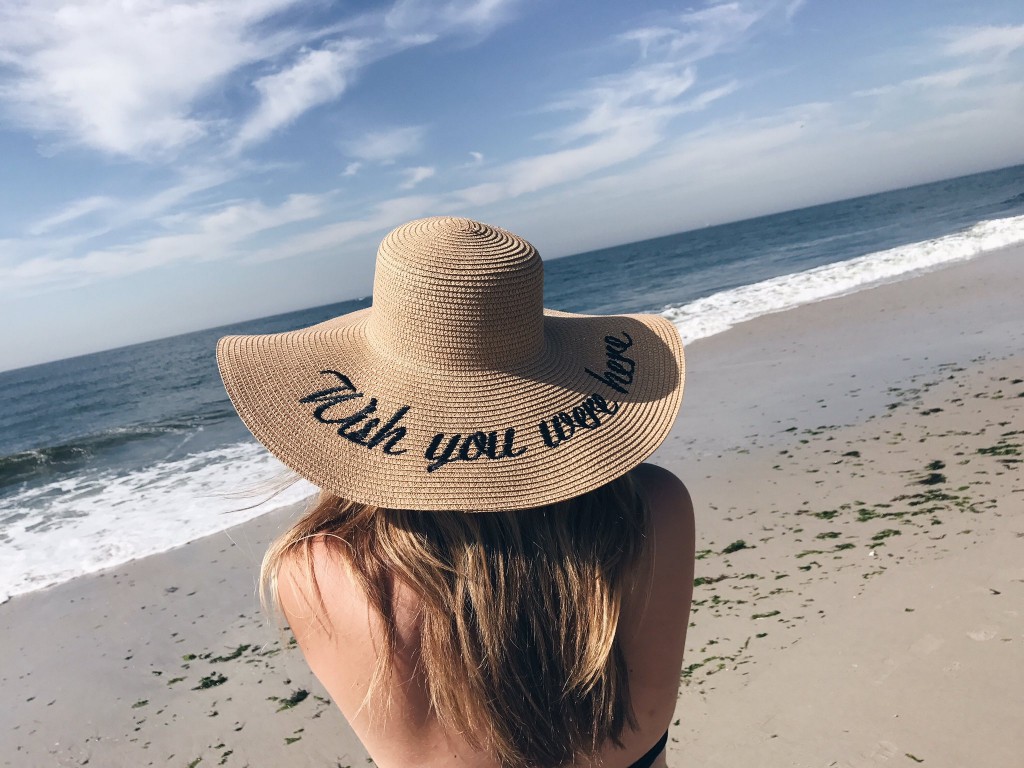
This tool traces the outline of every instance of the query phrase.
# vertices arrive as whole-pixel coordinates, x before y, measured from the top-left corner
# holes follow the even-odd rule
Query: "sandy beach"
[[[1016,768],[1024,751],[1024,734],[1019,726],[1024,675],[1024,319],[1024,248],[1017,247],[903,281],[755,320],[688,347],[686,396],[677,426],[653,459],[688,482],[697,508],[699,557],[691,631],[668,759],[670,766],[895,766]],[[368,757],[304,664],[289,635],[267,620],[254,593],[265,544],[297,513],[289,508],[165,553],[0,604],[0,766],[364,766]]]

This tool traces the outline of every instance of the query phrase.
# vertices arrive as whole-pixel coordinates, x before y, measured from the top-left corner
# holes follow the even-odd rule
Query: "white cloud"
[[[928,88],[939,88],[944,89],[955,88],[976,77],[980,74],[978,68],[962,67],[957,69],[946,70],[917,78],[909,82]]]
[[[347,87],[370,45],[368,40],[353,39],[332,42],[319,49],[301,51],[296,61],[286,68],[257,80],[253,85],[260,95],[260,105],[242,126],[235,140],[236,150],[250,144],[262,141],[278,129],[292,122],[311,108],[336,99]]]
[[[790,0],[785,8],[785,15],[787,20],[791,20],[804,6],[807,0]]]
[[[763,2],[730,2],[711,5],[667,18],[661,25],[638,28],[622,34],[618,41],[638,44],[639,60],[636,65],[616,74],[596,79],[591,86],[554,105],[555,108],[584,110],[586,115],[561,131],[562,138],[568,140],[602,135],[634,122],[664,122],[676,115],[700,110],[735,91],[740,86],[735,80],[708,88],[688,101],[681,98],[699,84],[698,64],[703,60],[739,46],[747,39],[758,24],[783,10],[791,15],[799,9],[800,1],[783,6],[778,0]]]
[[[254,251],[243,260],[250,263],[261,263],[322,253],[363,237],[383,234],[400,222],[422,217],[434,213],[442,213],[447,210],[435,196],[411,195],[386,200],[373,206],[372,211],[362,218],[350,218],[295,235],[273,246]]]
[[[386,130],[369,132],[360,138],[347,144],[346,148],[349,154],[363,161],[387,164],[393,163],[400,157],[416,153],[420,150],[425,129],[419,125]]]
[[[179,262],[226,259],[240,255],[238,249],[248,238],[290,224],[316,218],[323,213],[323,199],[317,196],[296,194],[290,196],[278,206],[269,206],[254,200],[229,203],[212,212],[176,217],[174,221],[176,232],[123,245],[90,251],[83,255],[63,258],[45,255],[0,268],[0,284],[7,293],[17,294],[24,291],[86,284],[97,280],[114,278]]]
[[[404,182],[400,184],[400,189],[406,190],[410,190],[423,181],[427,180],[435,175],[435,168],[431,167],[420,166],[411,168],[405,169],[406,178]]]
[[[172,230],[179,226],[188,228],[195,220],[196,212],[180,212],[180,207],[190,198],[208,191],[230,180],[238,169],[227,170],[212,166],[200,168],[184,168],[177,172],[171,184],[149,195],[124,198],[105,196],[92,196],[68,203],[49,214],[26,225],[25,236],[19,239],[9,239],[0,253],[0,259],[11,265],[40,258],[62,263],[87,249],[89,243],[100,238],[131,238],[143,227]]]
[[[342,174],[343,177],[350,177],[354,176],[358,173],[362,166],[362,162],[355,161],[347,164]]]
[[[973,56],[989,54],[999,56],[1005,56],[1024,46],[1024,25],[1016,26],[991,26],[962,28],[946,31],[947,42],[943,51],[952,56]]]
[[[296,0],[203,0],[147,0],[140,2],[36,0],[0,3],[0,62],[10,73],[0,85],[0,103],[12,121],[54,141],[56,149],[77,145],[109,154],[149,160],[173,160],[184,147],[197,144],[213,155],[219,153],[224,135],[236,151],[256,143],[299,118],[307,109],[339,99],[360,67],[374,60],[451,35],[482,36],[510,17],[511,2],[504,0],[455,0],[445,3],[401,0],[390,9],[359,13],[319,27],[304,27],[306,16],[288,22],[282,12],[301,3]],[[255,109],[240,124],[232,108],[220,99],[220,91],[240,86],[254,63],[270,71],[251,83],[259,99]]]
[[[620,39],[626,42],[635,43],[639,45],[641,59],[646,59],[652,48],[660,45],[672,39],[678,34],[676,29],[668,27],[644,27],[631,30],[621,35]]]
[[[398,0],[386,14],[384,20],[386,28],[393,34],[403,37],[429,41],[455,30],[467,30],[485,34],[511,18],[513,7],[518,3],[514,0],[454,0],[438,3],[427,0]]]
[[[192,197],[227,183],[238,175],[241,169],[237,162],[232,168],[216,164],[197,167],[185,167],[179,171],[173,184],[147,197],[124,202],[118,209],[116,221],[119,225],[155,218],[175,209]]]
[[[134,156],[158,154],[178,148],[203,136],[210,126],[195,112],[195,102],[225,76],[242,65],[276,54],[283,42],[270,36],[258,37],[253,31],[260,22],[294,4],[295,0],[263,0],[238,4],[229,0],[189,4],[168,2],[112,3],[95,0],[72,5],[46,0],[28,3],[7,3],[0,7],[0,48],[5,49],[4,62],[14,74],[0,89],[0,98],[16,120],[29,128],[108,153]]]
[[[116,204],[112,198],[104,196],[91,196],[86,198],[72,202],[59,211],[36,222],[28,227],[28,233],[34,236],[43,235],[56,228],[63,226],[100,211],[109,209]]]
[[[735,46],[745,38],[748,31],[759,21],[773,10],[777,3],[749,3],[731,2],[714,5],[680,14],[659,26],[639,28],[628,32],[621,36],[621,40],[639,43],[642,58],[660,56],[682,64],[692,64]]]
[[[550,105],[549,110],[580,113],[576,119],[540,138],[551,138],[568,147],[520,159],[494,168],[488,181],[456,191],[454,196],[464,205],[485,205],[579,180],[644,155],[665,139],[671,120],[684,113],[700,111],[735,91],[740,86],[735,80],[698,91],[697,61],[737,42],[769,9],[752,12],[736,2],[684,14],[676,19],[677,26],[647,27],[631,31],[618,39],[639,43],[640,57],[636,65],[614,74],[597,78],[587,86]]]
[[[912,108],[908,117],[903,100],[880,100],[873,120],[863,121],[864,105],[857,101],[810,103],[769,111],[761,116],[739,115],[721,118],[667,140],[637,162],[577,182],[569,195],[560,189],[526,198],[518,206],[503,205],[503,215],[523,228],[536,227],[532,239],[546,256],[562,254],[775,212],[878,191],[880,182],[899,187],[1021,162],[1019,137],[1024,134],[1024,88],[1019,81],[988,86],[976,105],[930,116]],[[547,220],[555,204],[565,225],[555,232]]]
[[[588,175],[641,155],[653,147],[660,139],[655,126],[638,123],[620,129],[580,147],[571,148],[522,159],[498,168],[495,174],[501,180],[484,183],[457,191],[454,196],[464,205],[486,205],[505,198],[514,197],[583,178]]]
[[[1019,70],[1008,57],[1015,51],[1024,47],[1024,25],[1000,27],[977,27],[946,29],[931,35],[932,41],[937,37],[944,42],[937,48],[933,45],[917,53],[919,57],[935,63],[939,68],[930,73],[875,87],[855,91],[852,95],[861,98],[891,96],[904,97],[917,94],[927,97],[936,103],[954,98],[980,102],[985,99],[984,83],[1019,78]],[[951,60],[960,65],[949,67]]]
[[[472,159],[472,163],[475,165],[478,165],[482,163],[484,159],[484,155],[480,152],[476,151],[470,151],[469,153]]]
[[[986,68],[969,66],[937,71],[927,75],[907,79],[899,82],[878,87],[855,91],[852,95],[856,97],[874,97],[911,91],[922,91],[931,89],[944,90],[956,89],[969,82],[992,72],[991,68]]]
[[[702,110],[709,106],[713,103],[734,93],[740,86],[738,81],[733,80],[715,88],[709,89],[698,94],[692,99],[681,106],[680,111],[685,112],[693,112]]]

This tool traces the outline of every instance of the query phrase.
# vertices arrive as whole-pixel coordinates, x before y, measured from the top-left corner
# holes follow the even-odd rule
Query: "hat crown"
[[[538,252],[529,242],[504,230],[466,218],[438,217],[413,221],[390,232],[380,245],[377,256],[372,310],[366,331],[379,352],[415,366],[442,369],[510,370],[535,360],[544,349],[543,268]]]

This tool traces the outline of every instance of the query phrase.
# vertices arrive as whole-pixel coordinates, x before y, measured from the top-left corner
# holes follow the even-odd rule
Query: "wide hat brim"
[[[665,439],[680,409],[685,375],[683,349],[676,327],[658,315],[587,316],[544,310],[543,352],[509,370],[440,370],[382,353],[367,330],[373,307],[300,330],[270,335],[231,336],[221,339],[216,350],[220,373],[232,403],[253,435],[287,466],[326,491],[354,501],[392,509],[490,511],[532,508],[582,495],[622,475],[648,458]]]

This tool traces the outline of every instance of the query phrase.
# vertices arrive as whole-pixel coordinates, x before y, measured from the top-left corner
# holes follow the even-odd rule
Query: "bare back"
[[[315,602],[295,563],[287,561],[280,574],[279,601],[310,667],[331,695],[374,760],[381,768],[437,768],[458,765],[467,768],[499,768],[492,758],[467,744],[458,734],[445,733],[431,713],[421,675],[417,673],[418,602],[411,590],[396,584],[396,617],[399,655],[386,689],[393,697],[388,711],[363,705],[375,667],[380,621],[347,566],[318,546],[314,551],[315,574],[326,606],[325,627],[313,617]],[[629,684],[639,729],[623,733],[623,750],[609,743],[601,756],[604,768],[625,768],[647,752],[667,729],[675,708],[692,592],[694,563],[694,526],[692,505],[685,487],[673,474],[651,465],[640,465],[632,474],[649,507],[651,532],[639,571],[650,574],[649,589],[638,589],[626,598],[618,635],[629,669]],[[665,766],[663,754],[654,766]]]

